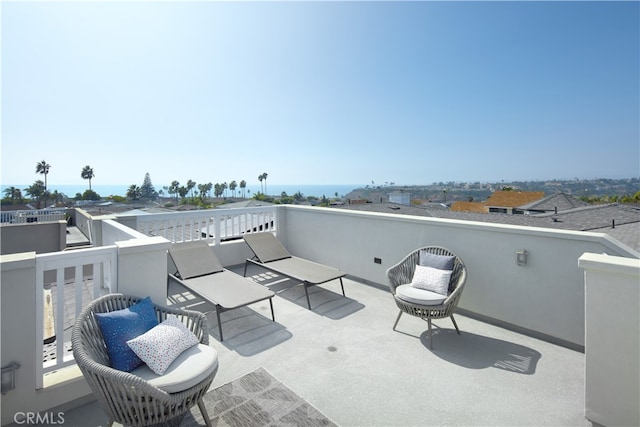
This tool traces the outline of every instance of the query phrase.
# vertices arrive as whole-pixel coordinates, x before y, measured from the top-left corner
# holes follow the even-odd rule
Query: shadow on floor
[[[282,324],[278,323],[277,300],[274,304],[275,322],[271,319],[271,313],[268,301],[261,301],[249,306],[221,312],[220,316],[224,338],[223,345],[243,356],[251,356],[267,350],[278,345],[292,337],[291,333]],[[168,300],[171,305],[182,309],[195,310],[206,314],[209,334],[212,338],[220,341],[216,309],[214,305],[176,282],[172,282],[170,286]]]
[[[308,289],[311,306],[311,311],[317,314],[336,320],[349,316],[364,308],[364,305],[348,297],[343,296],[341,292],[339,279],[319,285],[311,286]],[[295,304],[308,309],[304,285],[297,281],[270,271],[263,271],[249,276],[254,282],[264,285],[273,291],[280,297],[285,299]],[[348,295],[348,288],[346,288],[344,293]],[[338,291],[336,292],[332,289],[332,285]]]
[[[541,353],[531,348],[503,340],[479,335],[462,331],[459,336],[454,329],[448,329],[433,327],[433,354],[447,361],[469,369],[484,369],[492,367],[519,374],[530,375],[534,374],[538,363],[541,358]],[[421,333],[420,339],[425,348],[429,349],[429,342],[428,331]]]

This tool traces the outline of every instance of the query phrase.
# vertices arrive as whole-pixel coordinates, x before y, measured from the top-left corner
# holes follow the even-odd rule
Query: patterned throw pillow
[[[159,375],[163,375],[174,360],[185,350],[199,343],[198,339],[175,315],[168,315],[166,320],[144,334],[127,342],[131,348],[147,365],[152,371]]]
[[[126,342],[144,333],[158,325],[157,315],[151,299],[148,297],[135,304],[125,309],[104,313],[95,313],[97,323],[101,330],[109,358],[111,367],[123,371],[130,372],[144,362],[130,349]]]
[[[417,265],[414,274],[411,284],[413,287],[430,291],[443,295],[447,295],[450,280],[452,273],[452,271]]]

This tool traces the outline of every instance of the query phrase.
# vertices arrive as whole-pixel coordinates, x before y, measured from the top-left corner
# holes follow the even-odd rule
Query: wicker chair
[[[434,246],[429,246],[415,250],[398,263],[387,270],[387,276],[394,299],[400,311],[393,327],[394,331],[403,313],[422,318],[428,322],[430,350],[432,347],[432,319],[451,318],[458,334],[461,334],[453,315],[462,293],[466,280],[466,268],[462,260],[453,253],[445,248]],[[411,283],[416,266],[419,262],[421,249],[435,255],[455,256],[453,271],[449,283],[449,292],[445,300],[437,305],[422,305],[399,298],[396,294],[396,287]]]
[[[126,426],[144,426],[162,423],[169,425],[177,423],[181,420],[180,416],[187,412],[197,403],[208,426],[212,425],[202,400],[217,372],[217,357],[215,361],[215,369],[211,372],[212,364],[209,365],[205,378],[192,379],[192,383],[198,381],[195,385],[187,385],[185,390],[179,390],[180,385],[173,384],[171,392],[165,391],[133,373],[116,370],[109,366],[109,359],[100,329],[96,321],[95,313],[104,313],[127,308],[139,302],[140,298],[118,294],[109,294],[95,300],[84,309],[76,321],[72,334],[72,346],[75,360],[102,408],[110,418],[109,426],[116,422]],[[202,345],[208,346],[209,339],[206,318],[203,313],[176,309],[154,305],[160,323],[170,314],[176,315],[196,336]]]

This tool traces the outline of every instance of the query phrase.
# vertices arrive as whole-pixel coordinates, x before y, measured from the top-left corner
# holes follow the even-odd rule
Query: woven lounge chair
[[[392,330],[395,330],[402,314],[406,313],[427,320],[428,326],[430,348],[432,349],[432,319],[439,319],[449,317],[452,321],[458,334],[461,334],[453,315],[457,306],[465,284],[467,275],[466,268],[462,260],[453,253],[445,248],[434,246],[430,246],[415,250],[398,263],[387,270],[387,276],[394,299],[400,311]],[[435,255],[455,257],[452,272],[449,282],[447,295],[438,295],[428,291],[412,288],[410,284],[413,278],[416,266],[420,263],[420,251]]]
[[[163,375],[157,375],[144,364],[129,372],[121,371],[110,367],[110,360],[101,330],[94,314],[111,312],[127,308],[141,301],[140,298],[118,294],[108,294],[90,303],[78,317],[72,331],[72,346],[75,360],[102,408],[109,417],[109,426],[116,422],[125,426],[147,426],[174,420],[179,420],[179,416],[186,413],[197,403],[208,426],[212,425],[202,400],[217,373],[218,365],[217,352],[208,346],[209,340],[206,318],[204,314],[194,311],[182,310],[153,305],[159,322],[164,321],[169,314],[175,315],[198,339],[200,344],[192,347],[178,356]]]
[[[325,283],[339,278],[343,296],[345,296],[344,288],[342,278],[347,274],[338,269],[304,259],[292,256],[272,233],[266,232],[244,234],[244,240],[250,248],[255,256],[245,261],[244,276],[246,276],[247,266],[250,263],[257,265],[282,275],[302,282],[304,286],[308,308],[311,309],[308,291],[308,287]]]
[[[270,304],[272,320],[275,321],[272,299],[275,293],[267,288],[230,271],[223,268],[221,264],[207,243],[202,241],[173,244],[169,250],[169,254],[177,270],[176,274],[169,274],[170,277],[215,306],[216,310],[220,340],[223,341],[223,335],[220,314],[225,311],[235,309],[268,299]]]

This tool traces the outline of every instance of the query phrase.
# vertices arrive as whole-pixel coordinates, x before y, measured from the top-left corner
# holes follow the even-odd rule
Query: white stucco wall
[[[428,245],[444,246],[456,253],[466,264],[468,271],[467,285],[460,303],[461,308],[485,317],[539,333],[579,347],[584,346],[584,296],[583,273],[577,264],[578,257],[587,252],[624,256],[634,255],[603,234],[513,226],[412,216],[293,206],[280,207],[278,235],[283,243],[293,254],[340,268],[352,275],[377,283],[387,284],[386,270],[416,248]],[[527,265],[519,266],[516,262],[516,251],[523,249],[528,252]],[[381,258],[381,264],[374,263],[374,258]]]

